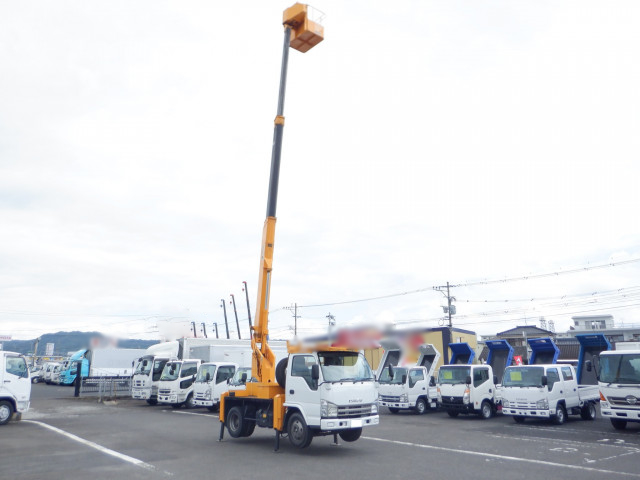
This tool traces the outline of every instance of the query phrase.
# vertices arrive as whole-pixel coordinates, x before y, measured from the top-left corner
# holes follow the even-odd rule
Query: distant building
[[[572,316],[573,325],[570,330],[583,331],[590,331],[597,330],[599,331],[614,328],[614,320],[612,315],[590,315],[586,316]]]

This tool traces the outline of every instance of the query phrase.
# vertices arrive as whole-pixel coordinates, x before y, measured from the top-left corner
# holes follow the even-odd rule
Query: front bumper
[[[383,400],[379,401],[379,405],[387,407],[403,409],[409,409],[413,407],[407,402],[402,402],[382,401]]]
[[[180,396],[177,394],[170,394],[168,395],[158,395],[158,403],[166,403],[171,404],[182,403],[184,400],[184,398],[180,399]]]
[[[502,413],[506,415],[523,416],[537,418],[550,418],[555,412],[550,410],[536,409],[507,408],[503,406]]]
[[[146,400],[151,398],[151,391],[148,389],[133,388],[135,389],[132,389],[132,398],[135,399]]]
[[[320,428],[327,431],[360,428],[367,426],[378,425],[379,423],[379,415],[371,415],[371,416],[356,418],[322,418]]]
[[[195,399],[194,398],[193,403],[195,406],[210,407],[216,405],[213,400]]]

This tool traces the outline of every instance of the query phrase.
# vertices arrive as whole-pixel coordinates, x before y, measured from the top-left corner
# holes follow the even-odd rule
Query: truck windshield
[[[600,377],[600,382],[609,383],[640,384],[640,354],[618,354],[614,355],[601,355],[599,359]]]
[[[318,352],[318,357],[321,367],[323,380],[327,382],[350,381],[363,381],[374,380],[372,371],[365,357],[357,352],[343,351],[333,351],[331,352]]]
[[[134,373],[135,374],[149,375],[149,372],[150,374],[152,368],[153,360],[151,357],[143,357],[141,361],[138,364]]]
[[[402,382],[403,374],[406,377],[408,373],[406,368],[396,367],[392,369],[393,373],[393,378],[389,374],[389,369],[387,368],[384,369],[380,376],[379,381],[380,384],[401,384]]]
[[[470,376],[471,372],[471,368],[467,366],[463,367],[448,366],[444,366],[440,368],[438,376],[438,384],[462,384],[466,383],[466,379]]]
[[[230,385],[236,386],[245,385],[242,381],[242,375],[246,373],[246,380],[249,381],[251,380],[251,367],[243,367],[238,369],[237,369],[235,373],[230,381]]]
[[[170,362],[165,365],[162,374],[160,378],[161,381],[169,381],[176,380],[179,376],[182,364]]]
[[[207,374],[209,374],[209,382],[215,378],[215,374],[216,366],[214,365],[202,365],[199,369],[196,377],[195,382],[203,383],[208,381],[207,378]]]
[[[524,366],[514,366],[506,369],[504,374],[502,383],[503,387],[537,387],[542,386],[542,377],[544,374],[544,368],[540,367]]]

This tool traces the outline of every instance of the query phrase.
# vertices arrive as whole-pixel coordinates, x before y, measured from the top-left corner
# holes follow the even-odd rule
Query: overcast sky
[[[457,309],[452,325],[485,334],[552,319],[558,332],[568,330],[573,315],[612,314],[617,325],[640,323],[640,234],[638,219],[640,164],[640,3],[636,1],[318,1],[312,5],[325,13],[325,41],[305,54],[290,50],[270,314],[271,336],[290,336],[295,320],[287,308],[297,302],[299,333],[325,332],[331,313],[339,326],[373,323],[431,327],[441,325],[446,296],[432,288],[452,283]],[[265,212],[283,40],[282,11],[294,2],[258,1],[38,1],[0,1],[0,334],[23,340],[62,330],[96,330],[117,336],[150,339],[187,333],[191,321],[225,331],[221,299],[225,299],[232,337],[237,335],[230,294],[234,294],[244,339],[249,335],[243,281],[247,282],[254,317],[261,239]]]

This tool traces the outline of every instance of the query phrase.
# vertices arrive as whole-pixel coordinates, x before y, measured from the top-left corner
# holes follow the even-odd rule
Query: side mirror
[[[312,380],[318,380],[320,376],[320,371],[318,363],[311,366],[311,374]]]
[[[499,381],[497,375],[494,375],[493,377],[493,381],[494,385],[498,385]]]
[[[541,378],[541,385],[543,386],[547,386],[548,384],[548,379],[546,375],[543,375]]]
[[[403,374],[401,378],[401,384],[405,384],[407,380],[407,375],[405,374]]]
[[[206,375],[206,380],[208,383],[211,379],[211,377],[210,372],[207,372]]]
[[[436,386],[435,377],[433,376],[430,377],[429,386]]]
[[[390,379],[393,379],[394,375],[393,367],[392,365],[388,365],[388,372]]]
[[[467,376],[465,380],[465,382],[468,386],[469,385],[472,383],[471,376]]]
[[[247,379],[247,375],[246,373],[242,373],[241,378],[241,383],[244,384],[246,383]]]
[[[591,360],[587,360],[585,363],[586,371],[591,372],[593,369],[592,361]]]

